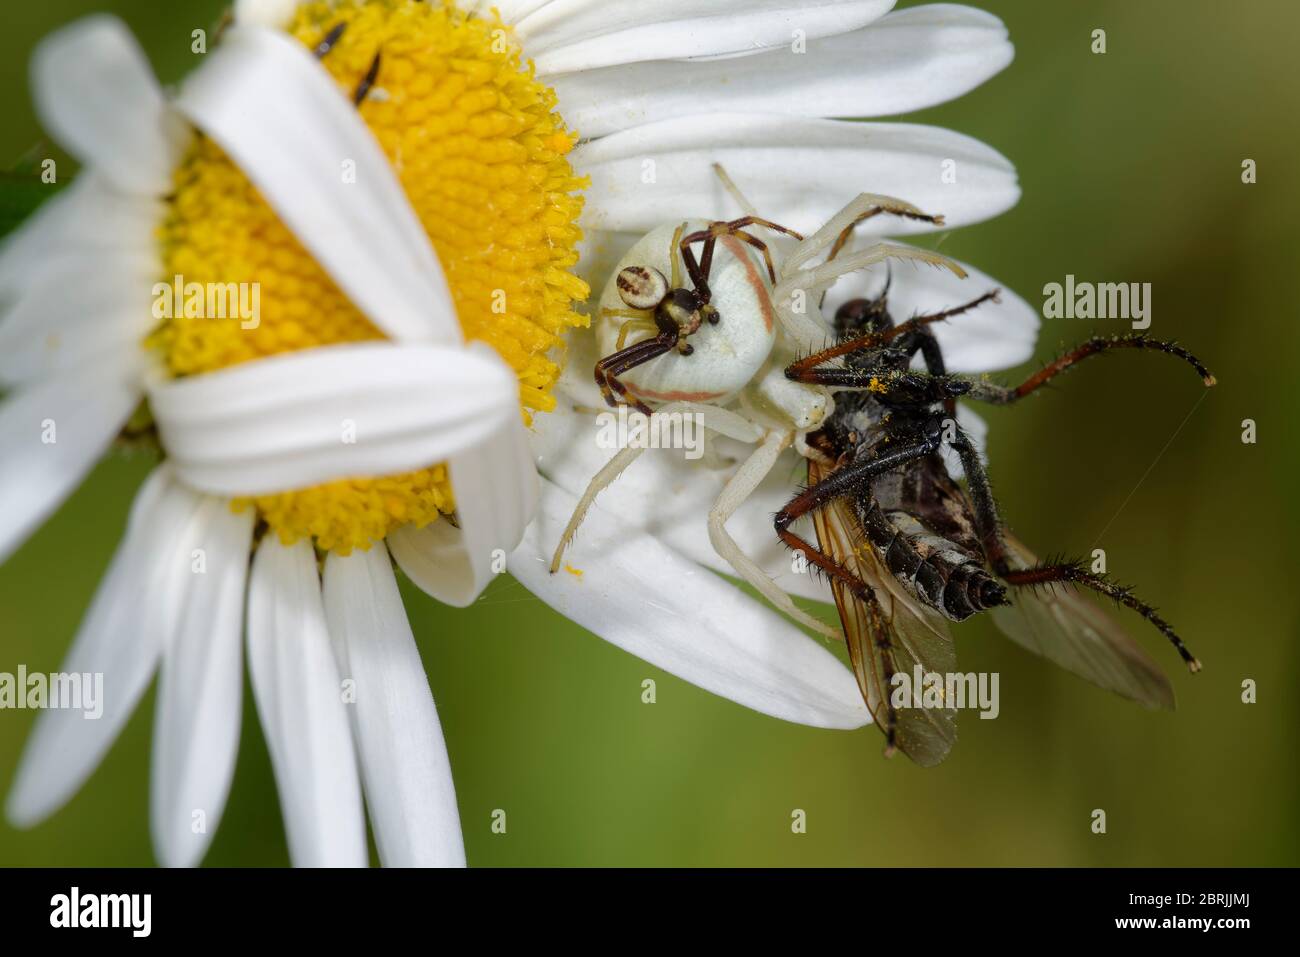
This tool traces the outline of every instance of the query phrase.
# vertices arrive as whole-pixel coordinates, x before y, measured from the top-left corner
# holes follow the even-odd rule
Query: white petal
[[[245,591],[254,518],[252,509],[236,515],[227,500],[207,499],[190,537],[190,570],[183,613],[169,648],[164,653],[156,704],[151,776],[151,825],[158,862],[169,867],[193,867],[201,861],[222,816],[238,751],[242,690],[242,631]]]
[[[107,448],[139,402],[140,393],[134,353],[128,353],[118,362],[91,362],[13,393],[0,404],[0,503],[0,565],[46,519],[79,484]]]
[[[507,421],[500,432],[450,460],[450,469],[459,529],[443,519],[421,529],[407,526],[387,536],[393,558],[418,587],[445,604],[463,608],[473,603],[496,574],[503,570],[505,557],[517,546],[536,508],[538,479],[528,438],[518,418]]]
[[[304,47],[280,32],[257,26],[235,26],[183,87],[176,105],[231,156],[301,242],[327,269],[340,288],[374,324],[395,339],[456,343],[462,341],[448,287],[430,241],[380,147],[344,94]]]
[[[203,500],[173,481],[168,467],[157,468],[137,494],[125,540],[120,546],[60,670],[65,673],[103,674],[102,712],[98,718],[85,718],[80,710],[52,709],[42,712],[29,739],[7,803],[7,816],[18,827],[32,826],[63,805],[94,770],[139,700],[178,622],[190,574],[189,535]]]
[[[290,490],[338,478],[389,475],[444,461],[482,442],[518,414],[518,383],[512,371],[489,350],[466,350],[462,347],[375,342],[325,347],[272,357],[189,378],[152,382],[148,392],[164,446],[179,475],[198,489],[218,494],[251,495]]]
[[[508,24],[514,24],[529,14],[553,1],[551,0],[468,0],[459,6],[487,17],[494,8],[499,12],[503,21]]]
[[[44,379],[98,359],[122,369],[139,365],[145,336],[156,321],[152,316],[150,291],[160,272],[157,255],[152,252],[105,252],[96,259],[83,255],[74,271],[44,271],[42,277],[30,283],[16,303],[0,319],[0,383],[12,385]]]
[[[565,616],[621,648],[685,680],[758,711],[790,721],[828,728],[856,728],[871,720],[851,673],[825,647],[743,592],[598,507],[591,509],[574,545],[582,544],[582,558],[575,552],[569,562],[583,572],[580,577],[565,570],[551,576],[548,569],[551,552],[575,506],[576,497],[543,480],[540,513],[509,562],[509,570],[528,589]]]
[[[31,80],[36,109],[47,131],[83,164],[101,171],[117,188],[150,196],[160,196],[168,190],[173,168],[189,134],[169,108],[144,54],[125,25],[114,17],[99,15],[83,19],[52,34],[38,46],[32,59]]]
[[[86,170],[67,188],[56,193],[0,244],[0,305],[6,306],[24,290],[54,274],[71,283],[87,272],[103,266],[107,256],[149,253],[157,257],[157,244],[154,233],[164,211],[157,200],[125,194],[109,186],[103,177]],[[152,272],[155,279],[161,272],[161,265]],[[6,320],[0,317],[0,328]]]
[[[306,540],[287,548],[270,534],[260,544],[252,568],[248,602],[248,660],[255,701],[274,769],[291,859],[296,866],[367,866],[368,858],[360,783],[342,682],[328,634],[315,553]]]
[[[893,5],[895,0],[834,0],[812,3],[795,0],[711,0],[707,5],[694,0],[660,0],[652,4],[611,3],[606,0],[555,0],[517,22],[516,29],[540,76],[645,60],[727,56],[791,46],[799,32],[808,39],[855,30],[884,15]]]
[[[999,302],[984,303],[972,311],[929,326],[940,342],[948,372],[987,372],[1018,365],[1032,356],[1040,324],[1039,312],[1014,292],[976,268],[962,263],[969,276],[963,280],[947,270],[894,265],[888,298],[889,313],[897,321],[961,305],[993,289],[1000,289]],[[828,317],[848,299],[876,296],[883,287],[887,271],[882,265],[843,277],[827,294],[824,311]],[[865,246],[865,240],[858,240],[857,247]]]
[[[560,110],[567,123],[588,140],[636,125],[689,115],[719,112],[781,113],[825,117],[871,117],[909,112],[955,99],[984,82],[1012,62],[1013,50],[999,18],[969,7],[937,3],[892,13],[863,29],[808,41],[806,50],[796,54],[787,46],[760,55],[684,63],[641,62],[554,76],[548,81],[558,94]]]
[[[236,0],[234,7],[235,21],[242,24],[250,24],[278,28],[286,27],[291,21],[298,4],[296,0]]]
[[[400,597],[386,548],[378,543],[368,551],[327,557],[324,576],[324,596],[330,631],[343,675],[355,681],[356,701],[352,713],[372,827],[381,860],[385,866],[464,866],[465,857],[452,776],[436,708]]]
[[[720,162],[761,215],[806,234],[815,230],[860,192],[867,191],[905,199],[931,214],[943,214],[948,228],[980,221],[1008,210],[1020,197],[1014,167],[999,152],[967,136],[944,129],[910,124],[864,123],[779,115],[713,114],[652,123],[619,132],[579,147],[570,157],[576,171],[591,176],[583,228],[645,233],[668,221],[691,218],[729,219],[740,213],[711,167]],[[861,225],[860,235],[897,235],[934,230],[930,225],[881,215]],[[953,161],[956,183],[943,183],[945,161]]]

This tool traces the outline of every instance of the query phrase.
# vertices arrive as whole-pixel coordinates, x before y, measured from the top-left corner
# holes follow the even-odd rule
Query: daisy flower
[[[42,523],[122,432],[154,436],[165,458],[137,494],[122,542],[62,668],[105,675],[104,716],[93,722],[67,710],[41,714],[7,801],[10,820],[30,826],[63,805],[98,764],[156,672],[159,676],[150,818],[158,860],[174,866],[200,861],[222,814],[237,750],[244,646],[295,864],[365,864],[365,810],[385,865],[464,863],[451,768],[427,680],[397,591],[394,562],[425,592],[453,606],[472,603],[509,553],[511,570],[540,596],[601,636],[694,683],[776,717],[828,727],[856,727],[869,720],[850,672],[822,646],[695,563],[709,559],[653,527],[643,508],[598,520],[627,547],[581,580],[536,574],[547,522],[525,531],[538,505],[538,479],[525,428],[541,443],[543,517],[558,515],[571,491],[554,455],[573,403],[555,398],[566,334],[587,324],[575,307],[609,258],[661,220],[729,212],[710,165],[722,161],[769,217],[807,230],[865,187],[943,210],[951,226],[995,216],[1017,200],[1014,169],[993,150],[957,133],[913,125],[848,123],[824,117],[905,112],[959,95],[1007,65],[1012,51],[996,18],[947,4],[888,14],[893,0],[724,0],[644,4],[581,1],[254,0],[236,3],[234,21],[173,98],[160,89],[129,33],[113,18],[90,18],[47,39],[33,60],[33,93],[44,124],[84,169],[0,250],[0,498],[0,562]],[[645,594],[642,562],[674,585],[640,621],[626,615],[629,599]],[[940,181],[941,162],[957,164],[957,187]]]

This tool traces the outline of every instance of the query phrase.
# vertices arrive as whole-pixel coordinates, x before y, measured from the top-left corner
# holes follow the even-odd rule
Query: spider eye
[[[634,309],[646,310],[656,308],[669,294],[668,282],[661,272],[651,267],[639,266],[632,266],[623,269],[618,273],[616,281],[619,294],[624,303]]]

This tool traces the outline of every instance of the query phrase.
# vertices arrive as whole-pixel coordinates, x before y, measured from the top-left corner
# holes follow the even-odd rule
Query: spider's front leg
[[[652,415],[652,410],[638,396],[632,395],[629,403],[629,392],[626,385],[619,380],[619,376],[634,367],[649,361],[672,350],[682,341],[674,329],[661,332],[655,337],[641,341],[602,358],[595,364],[594,379],[609,407],[617,407],[621,402],[633,405],[638,411],[647,416]]]
[[[936,226],[943,226],[945,221],[943,216],[926,214],[913,205],[902,200],[876,194],[862,194],[857,201],[875,203],[855,215],[851,222],[844,226],[836,238],[827,257],[828,262],[835,259],[852,237],[858,225],[880,214],[887,214]]]
[[[755,216],[746,216],[736,220],[713,222],[707,228],[680,237],[678,244],[683,262],[696,291],[703,303],[708,304],[711,298],[708,282],[717,239],[730,236],[755,248],[762,254],[772,283],[776,283],[776,272],[769,247],[760,239],[745,230],[750,227],[759,226],[802,240],[801,234],[771,221]],[[696,243],[702,243],[700,258],[697,263],[694,252],[690,247]],[[716,324],[718,319],[715,311],[709,318],[710,322]]]

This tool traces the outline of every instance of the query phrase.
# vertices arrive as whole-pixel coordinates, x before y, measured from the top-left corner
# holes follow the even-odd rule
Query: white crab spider
[[[812,455],[804,440],[834,409],[826,387],[790,381],[783,372],[796,354],[820,348],[831,334],[819,311],[820,297],[840,276],[894,258],[946,267],[964,278],[961,267],[936,253],[883,242],[843,257],[837,256],[858,222],[884,212],[941,224],[904,201],[864,192],[807,239],[752,214],[727,223],[699,221],[664,224],[644,236],[622,258],[602,294],[595,332],[601,356],[594,374],[608,404],[617,406],[619,397],[646,414],[699,414],[705,430],[757,447],[728,481],[707,515],[712,548],[743,578],[787,616],[823,635],[840,638],[842,633],[797,608],[788,595],[742,550],[726,530],[726,521],[752,494],[792,443],[805,455]],[[622,448],[591,480],[555,550],[550,571],[558,571],[564,553],[598,493],[616,479],[645,449],[639,446]],[[800,242],[776,271],[767,245],[742,230],[758,225],[795,236]],[[719,174],[745,209],[749,208],[720,169]],[[827,250],[827,260],[812,269],[804,266]],[[690,249],[693,242],[708,250],[697,261]]]

